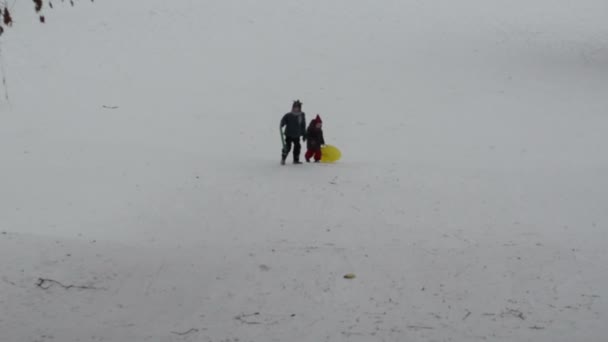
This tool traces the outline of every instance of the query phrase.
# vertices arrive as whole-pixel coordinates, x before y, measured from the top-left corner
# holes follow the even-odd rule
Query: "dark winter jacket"
[[[306,124],[305,113],[301,112],[297,113],[290,112],[285,114],[281,120],[280,125],[281,128],[285,126],[285,137],[298,138],[306,135]]]
[[[315,127],[316,121],[313,120],[309,126],[307,130],[307,149],[312,150],[319,150],[325,143],[323,135],[323,129]]]

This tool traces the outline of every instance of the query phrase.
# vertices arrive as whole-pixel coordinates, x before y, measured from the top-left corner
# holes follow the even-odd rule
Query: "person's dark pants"
[[[283,160],[285,160],[290,152],[292,147],[291,145],[293,144],[293,158],[294,162],[299,161],[299,157],[301,150],[300,138],[298,137],[286,137],[285,141],[285,145],[282,152],[282,156]]]
[[[313,156],[316,162],[318,162],[321,160],[322,156],[322,152],[320,147],[318,148],[312,149],[308,149],[306,153],[305,154],[305,158],[308,163]]]

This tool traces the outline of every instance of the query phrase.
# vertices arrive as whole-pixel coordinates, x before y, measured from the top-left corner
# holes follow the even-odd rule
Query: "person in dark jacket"
[[[311,121],[306,133],[307,137],[307,151],[305,155],[305,158],[308,163],[313,156],[315,162],[320,162],[322,155],[321,146],[325,144],[322,127],[322,121],[319,115],[317,115],[316,118]]]
[[[284,115],[280,122],[280,127],[282,131],[285,126],[284,134],[285,138],[282,154],[281,164],[284,165],[293,143],[293,164],[301,164],[299,158],[301,149],[300,140],[301,136],[305,142],[306,140],[306,121],[305,114],[302,110],[302,104],[298,99],[293,103],[291,112]]]

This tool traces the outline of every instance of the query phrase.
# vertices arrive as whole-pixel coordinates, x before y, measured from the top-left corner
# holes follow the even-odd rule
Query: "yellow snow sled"
[[[337,147],[330,145],[325,145],[321,147],[322,156],[321,158],[321,162],[326,163],[333,163],[337,161],[341,158],[341,152]]]

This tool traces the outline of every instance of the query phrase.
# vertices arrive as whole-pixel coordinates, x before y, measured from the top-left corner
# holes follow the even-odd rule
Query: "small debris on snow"
[[[253,321],[248,320],[249,317],[258,316],[261,314],[258,312],[256,312],[252,314],[242,314],[235,317],[235,319],[241,322],[241,323],[248,324],[252,325],[261,324],[261,322]]]
[[[436,313],[429,313],[429,315],[433,316],[435,318],[440,320],[441,319],[442,319],[441,315],[440,315]]]
[[[499,315],[503,318],[504,318],[507,316],[512,316],[518,318],[522,320],[525,320],[525,316],[524,315],[520,310],[514,309],[510,309],[508,308]]]
[[[51,279],[42,278],[38,278],[38,281],[36,282],[36,286],[45,290],[51,288],[54,284],[59,286],[67,290],[74,288],[75,289],[88,289],[95,290],[100,289],[92,286],[65,285],[58,281]]]
[[[435,329],[433,327],[425,326],[411,325],[406,326],[410,329],[417,330],[431,330]]]
[[[200,330],[198,329],[192,328],[184,332],[179,332],[171,331],[172,334],[180,335],[181,336],[186,335],[192,333],[198,332]]]
[[[9,280],[4,277],[2,279],[4,282],[14,286],[19,286],[16,283]]]
[[[344,278],[347,279],[354,279],[356,277],[354,273],[348,273],[344,275]]]

